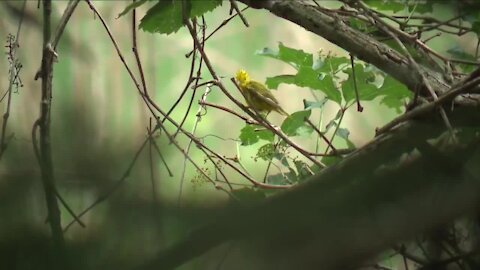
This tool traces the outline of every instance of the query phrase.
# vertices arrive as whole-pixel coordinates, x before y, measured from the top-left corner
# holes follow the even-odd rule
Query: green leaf
[[[459,66],[461,70],[465,73],[470,73],[474,71],[478,66],[474,65],[465,64],[459,63],[461,64],[457,64],[458,68]]]
[[[310,110],[315,108],[319,108],[319,109],[323,108],[326,103],[328,100],[329,99],[325,98],[320,101],[310,101],[304,100],[304,109],[306,110]]]
[[[345,140],[349,149],[355,148],[355,146],[351,140],[349,139],[350,131],[348,129],[344,128],[338,128],[336,135],[341,138]]]
[[[291,48],[285,46],[280,41],[279,46],[279,51],[278,55],[280,59],[288,63],[291,63],[297,65],[298,67],[303,66],[312,66],[313,64],[313,58],[312,54],[304,52],[303,50],[299,50]]]
[[[270,130],[266,129],[263,127],[257,126],[262,129],[260,130],[255,130],[256,135],[257,133],[258,138],[263,140],[273,142],[275,134]]]
[[[324,133],[328,132],[330,129],[331,128],[336,126],[337,125],[336,121],[341,118],[341,117],[343,113],[342,109],[339,109],[337,112],[336,116],[326,125]]]
[[[311,66],[302,66],[295,77],[295,84],[302,87],[308,87],[315,90],[319,90],[323,92],[330,100],[334,101],[338,104],[340,104],[342,99],[341,94],[337,89],[333,80],[332,76],[325,76],[321,79],[320,73],[314,70],[313,70]]]
[[[247,204],[255,204],[260,202],[264,200],[266,197],[265,193],[261,190],[250,188],[241,188],[243,189],[232,190],[232,195],[242,203]]]
[[[373,83],[375,80],[375,76],[373,72],[367,72],[362,64],[355,64],[355,73],[358,92],[359,100],[372,100],[380,94],[377,88]],[[356,98],[355,91],[354,79],[351,67],[344,72],[349,75],[348,79],[342,82],[342,91],[344,98],[346,102],[350,102]]]
[[[311,114],[311,110],[305,110],[303,111],[299,111],[292,114],[285,119],[281,126],[282,131],[288,136],[295,136],[300,135],[309,134],[313,132],[313,128],[306,123],[304,119],[309,118]]]
[[[136,8],[142,5],[148,1],[152,1],[150,0],[140,0],[129,4],[118,16],[118,18],[119,18],[131,11],[131,10]]]
[[[268,77],[266,80],[266,84],[269,89],[277,89],[280,84],[283,83],[290,84],[294,84],[295,80],[295,76],[293,75],[281,75],[273,77]]]
[[[288,159],[284,152],[275,151],[274,158],[280,161],[282,165],[284,165],[286,167],[290,166],[289,165]]]
[[[477,35],[477,39],[480,35],[480,21],[476,21],[472,23],[472,29]]]
[[[401,109],[405,104],[407,99],[412,97],[413,93],[409,91],[405,85],[399,82],[391,76],[385,77],[382,85],[379,89],[383,97],[380,102],[380,103],[385,105],[390,108],[395,109],[397,113],[401,113]]]
[[[311,53],[307,53],[302,50],[293,49],[283,45],[284,44],[279,41],[278,50],[274,50],[269,48],[265,48],[256,52],[256,54],[273,58],[284,62],[293,65],[297,70],[301,66],[312,66],[313,62],[313,57]]]
[[[335,120],[336,119],[332,119],[326,126],[325,128],[325,132],[324,133],[328,132],[331,128],[336,126],[337,124]]]
[[[446,51],[455,58],[461,60],[465,60],[474,62],[478,62],[478,58],[477,60],[474,55],[467,53],[469,52],[463,51],[465,50],[458,45]],[[461,68],[463,72],[468,73],[469,73],[476,69],[478,67],[475,65],[465,64],[461,63],[456,65]],[[480,26],[480,21],[479,23],[479,28]]]
[[[458,59],[462,60],[475,61],[477,61],[476,60],[475,56],[470,54],[466,52],[465,51],[464,49],[457,45],[457,46],[454,47],[447,50],[447,52]]]
[[[325,57],[323,66],[319,69],[316,71],[321,72],[328,74],[334,74],[338,72],[342,67],[350,63],[350,59],[342,56],[343,57],[326,56],[328,57]]]
[[[279,60],[280,60],[278,54],[278,50],[274,50],[274,49],[268,47],[264,47],[263,49],[255,51],[255,55],[257,55],[269,57]]]
[[[314,90],[319,90],[323,92],[328,98],[337,103],[340,104],[342,99],[341,94],[337,89],[333,80],[331,76],[324,76],[321,79],[321,74],[315,71],[310,67],[302,66],[297,74],[298,75],[283,75],[272,77],[267,78],[266,83],[267,87],[271,89],[277,89],[279,84],[284,83],[289,84],[293,84],[302,87],[306,87],[310,88]]]
[[[241,132],[239,137],[241,141],[241,145],[245,146],[250,145],[257,143],[260,139],[269,141],[273,141],[274,137],[274,134],[269,130],[267,130],[260,126],[252,125],[246,125],[245,127],[241,129]],[[257,130],[257,128],[261,128],[263,130]]]
[[[277,185],[287,185],[292,183],[288,181],[290,180],[286,177],[286,175],[279,173],[280,174],[269,175],[267,178],[267,182],[268,184]]]
[[[305,180],[311,176],[313,175],[311,171],[306,163],[300,160],[295,160],[294,162],[297,172],[298,181],[300,181],[300,182]]]
[[[340,156],[326,156],[321,159],[322,163],[326,165],[327,166],[331,166],[337,163],[342,160],[342,157]]]
[[[290,181],[296,183],[294,182],[298,182],[298,176],[296,172],[292,167],[288,167],[289,172],[288,172],[285,174]]]
[[[256,54],[273,58],[282,61],[291,65],[298,70],[297,75],[283,75],[267,78],[266,85],[271,89],[277,89],[281,83],[292,84],[302,87],[307,87],[312,89],[321,91],[331,100],[339,104],[341,103],[342,97],[334,82],[332,74],[336,73],[341,65],[348,63],[348,59],[344,57],[336,57],[328,56],[323,59],[320,56],[313,61],[313,55],[302,50],[293,49],[283,45],[282,43],[279,43],[278,50],[274,50],[269,48],[265,48],[256,52]]]
[[[241,141],[241,145],[243,145],[245,146],[254,144],[260,140],[255,132],[255,128],[253,126],[249,125],[248,125],[241,129],[240,137],[239,135],[239,137]]]
[[[426,2],[415,1],[411,2],[408,2],[408,10],[409,12],[413,12],[418,14],[422,14],[429,13],[433,12],[433,3],[431,2]]]
[[[348,129],[344,128],[340,128],[338,129],[336,134],[340,137],[346,140],[348,140],[349,134],[350,136],[350,131]]]
[[[139,27],[145,31],[153,33],[169,34],[177,32],[183,25],[182,6],[182,1],[162,0],[148,10],[146,14],[142,19]],[[209,0],[195,1],[189,0],[187,10],[189,10],[189,18],[196,17],[214,9],[222,4],[222,0]]]

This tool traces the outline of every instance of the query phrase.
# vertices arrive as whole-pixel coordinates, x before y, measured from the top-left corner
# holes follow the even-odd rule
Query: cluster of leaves
[[[325,97],[319,101],[304,100],[304,109],[293,113],[284,120],[281,126],[282,133],[290,137],[311,135],[314,131],[312,127],[305,122],[305,118],[309,118],[312,114],[312,110],[323,110],[326,102],[332,102],[338,105],[339,109],[334,118],[330,120],[322,131],[325,134],[334,128],[334,135],[344,139],[350,149],[354,147],[353,143],[348,139],[350,132],[347,128],[340,127],[343,114],[356,102],[355,89],[355,83],[359,91],[359,101],[370,101],[376,98],[380,98],[380,103],[399,112],[407,99],[411,97],[411,92],[407,90],[405,86],[391,77],[386,75],[374,67],[360,63],[355,64],[355,81],[350,59],[343,57],[339,57],[319,52],[315,55],[304,51],[288,47],[280,42],[277,49],[265,48],[257,52],[258,55],[269,57],[283,62],[295,68],[296,74],[284,74],[267,78],[266,85],[271,89],[277,89],[281,83],[312,89]],[[311,175],[312,168],[305,167],[297,160],[292,162],[294,170],[285,156],[279,153],[278,149],[274,151],[274,133],[259,126],[247,125],[240,131],[240,138],[242,145],[246,146],[255,144],[262,140],[268,143],[259,148],[257,156],[265,160],[277,159],[290,171],[286,174],[273,176],[268,179],[270,183],[298,182]],[[333,158],[324,158],[323,161],[330,164],[339,159]],[[297,87],[294,91],[300,91]]]
[[[177,32],[183,25],[183,9],[188,18],[197,17],[218,7],[222,4],[223,0],[209,0],[197,1],[187,0],[183,1],[177,0],[158,0],[147,12],[141,21],[139,26],[142,30],[153,33],[168,34]],[[471,24],[471,31],[480,36],[480,14],[474,10],[480,5],[477,1],[468,1],[458,2],[454,0],[447,1],[429,0],[366,0],[364,1],[368,6],[383,12],[398,13],[402,12],[411,15],[433,13],[435,5],[452,5],[457,7],[461,12],[457,19]],[[395,49],[400,50],[397,44],[388,38],[375,27],[365,22],[352,17],[350,20],[350,25],[362,31],[367,32],[380,39],[387,39],[386,43]],[[476,61],[477,57],[466,52],[461,46],[455,45],[446,51],[453,57],[460,60]],[[119,16],[123,16],[133,9],[153,0],[140,0],[129,4]],[[339,101],[340,97],[338,93],[332,90],[331,83],[328,79],[322,82],[331,87],[325,87],[325,91],[330,91],[329,99]],[[463,72],[471,72],[475,66],[460,64],[459,67]],[[420,61],[428,59],[421,59],[421,55],[416,55],[417,50],[407,45],[407,49]],[[319,81],[313,81],[318,87]],[[423,22],[429,23],[426,17]],[[273,80],[271,85],[276,85]]]
[[[296,69],[297,73],[293,75],[281,75],[267,78],[266,83],[269,88],[276,90],[281,83],[292,84],[301,87],[306,87],[313,90],[322,92],[329,101],[332,101],[342,107],[349,107],[356,101],[355,90],[355,81],[359,92],[359,101],[370,101],[378,97],[381,97],[380,103],[385,105],[400,112],[404,99],[410,97],[410,93],[405,86],[391,77],[387,76],[373,66],[362,63],[355,64],[355,78],[349,59],[345,57],[339,57],[328,55],[324,55],[320,50],[316,56],[301,50],[293,49],[279,43],[278,50],[274,50],[267,48],[257,52],[257,54],[274,58],[290,65]],[[310,101],[305,102],[305,109],[322,108],[326,101],[315,102]]]
[[[203,186],[206,184],[210,183],[210,182],[209,178],[214,179],[218,178],[217,177],[217,170],[221,170],[223,166],[223,164],[220,160],[216,160],[214,168],[209,167],[207,164],[209,160],[209,159],[205,158],[203,161],[204,165],[203,167],[197,168],[195,175],[193,177],[190,182],[192,183],[194,190]]]

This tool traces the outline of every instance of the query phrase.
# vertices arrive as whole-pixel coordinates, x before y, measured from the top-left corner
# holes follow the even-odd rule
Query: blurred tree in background
[[[431,269],[479,269],[479,232],[480,156],[480,63],[479,59],[480,7],[476,1],[420,0],[258,1],[254,0],[64,1],[1,1],[0,32],[5,41],[5,57],[0,69],[2,125],[0,139],[0,269]],[[263,114],[247,106],[234,75],[239,69],[246,69],[253,79],[266,85],[289,115]]]

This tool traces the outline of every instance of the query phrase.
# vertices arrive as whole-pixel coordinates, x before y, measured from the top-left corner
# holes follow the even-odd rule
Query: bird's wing
[[[273,107],[275,107],[275,108],[279,106],[279,102],[278,101],[270,91],[262,84],[258,82],[252,81],[250,81],[246,86],[249,92],[252,96],[252,97],[257,98],[269,104]]]

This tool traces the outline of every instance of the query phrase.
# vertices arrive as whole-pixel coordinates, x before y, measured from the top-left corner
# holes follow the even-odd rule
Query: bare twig
[[[193,56],[191,60],[191,64],[189,73],[186,85],[177,99],[172,106],[167,112],[165,117],[163,118],[162,123],[164,123],[167,118],[172,112],[183,98],[193,81],[194,80],[193,75],[195,68],[197,56],[196,58],[196,45],[197,44],[193,43],[193,47],[194,49],[192,51],[194,55]]]
[[[236,12],[239,16],[246,27],[249,27],[249,23],[248,22],[242,13],[242,12],[238,7],[237,2],[236,4],[236,0],[230,0],[230,3],[232,7]]]
[[[149,140],[149,159],[150,175],[152,194],[152,199],[154,204],[156,205],[158,204],[157,191],[155,175],[154,162],[153,155],[153,151],[152,151],[154,139],[153,138],[153,131],[151,118],[150,117],[149,127],[148,125],[147,129]]]
[[[148,96],[148,90],[142,64],[140,58],[139,52],[137,44],[137,39],[136,16],[136,9],[134,9],[132,13],[132,50],[134,54],[141,80],[143,92],[143,96]],[[149,130],[150,144],[150,151],[153,144],[157,152],[169,175],[172,177],[173,175],[166,161],[157,144],[153,138],[153,133],[156,131],[151,129]],[[154,116],[156,115],[152,112]]]
[[[351,53],[350,55],[351,65],[352,71],[353,81],[355,93],[357,106],[357,110],[358,112],[362,112],[363,110],[363,108],[360,103],[360,99],[359,95],[357,82],[356,79],[354,61],[354,57]]]
[[[316,132],[327,144],[332,150],[334,153],[338,151],[337,150],[333,145],[331,141],[327,138],[326,137],[323,132],[322,132],[307,118],[304,119]]]
[[[180,123],[180,125],[176,132],[174,134],[174,139],[178,134],[178,133],[181,127],[182,128],[189,114],[194,101],[196,92],[200,77],[201,77],[201,72],[203,60],[204,59],[200,58],[200,62],[197,69],[196,78],[194,79],[190,77],[188,81],[192,80],[195,81],[193,86],[192,87],[193,91],[186,111]],[[203,15],[202,18],[202,41],[201,46],[203,47],[205,43],[205,33],[206,23]],[[194,27],[197,21],[196,18],[192,19],[193,23]],[[196,49],[196,45],[194,42],[194,50]],[[193,29],[196,30],[196,27]]]
[[[201,100],[199,104],[203,106],[206,106],[214,108],[227,112],[240,118],[246,122],[248,124],[260,125],[258,122],[253,119],[249,118],[246,117],[226,107],[211,103],[207,102],[203,102]]]
[[[53,49],[56,50],[59,41],[70,18],[77,6],[80,0],[70,0],[64,12],[56,29],[55,33],[51,42]]]
[[[70,0],[63,14],[57,27],[53,37],[50,39],[51,49],[53,57],[55,57],[55,61],[58,56],[56,52],[56,48],[61,37],[68,22],[77,6],[79,2],[79,0]],[[41,67],[37,72],[34,79],[37,80],[41,75]]]
[[[151,140],[153,145],[157,152],[168,173],[170,177],[172,177],[174,176],[172,172],[167,163],[165,158],[161,152],[159,147],[157,143],[152,136]],[[154,132],[154,129],[151,131]]]
[[[334,139],[343,120],[345,114],[346,108],[342,107],[339,112],[340,112],[340,117],[338,121],[335,126],[335,129],[330,139],[326,141],[333,142]],[[324,153],[324,155],[328,155],[327,154],[330,149],[331,144],[329,144],[326,149]]]
[[[236,13],[230,16],[230,17],[226,19],[205,38],[205,41],[210,40],[208,39],[212,36],[229,22],[234,18],[240,14],[241,13]],[[187,58],[191,56],[194,51],[193,49],[192,51],[191,51],[185,55]],[[241,12],[243,12],[249,8],[248,6],[241,10]]]
[[[183,185],[185,180],[187,161],[186,157],[183,163],[182,174],[180,179],[180,183],[178,195],[177,200],[177,204],[180,204],[182,194],[183,190]],[[201,105],[198,109],[195,122],[191,132],[192,135],[195,135],[196,130],[200,121],[202,117],[201,113],[203,108]],[[205,102],[211,90],[211,86],[207,86],[205,91],[202,97],[202,102]],[[185,151],[187,155],[189,154],[190,150],[193,140],[190,139]]]

